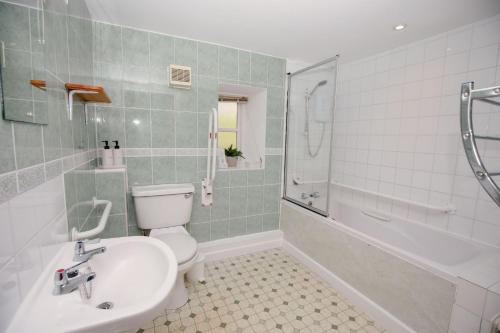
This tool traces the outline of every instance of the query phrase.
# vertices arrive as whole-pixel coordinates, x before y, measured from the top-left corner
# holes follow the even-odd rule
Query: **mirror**
[[[48,124],[48,110],[47,95],[45,91],[45,78],[43,44],[43,11],[37,9],[12,5],[4,2],[0,2],[0,88],[1,92],[0,103],[4,119],[9,120],[41,124]]]

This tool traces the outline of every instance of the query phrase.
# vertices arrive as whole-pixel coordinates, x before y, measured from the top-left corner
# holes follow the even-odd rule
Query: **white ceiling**
[[[341,53],[343,60],[352,59],[368,55],[424,38],[491,16],[500,14],[500,0],[245,0],[85,0],[94,19],[101,21],[226,45],[282,57],[309,62],[317,61]],[[392,26],[399,23],[407,23],[409,28],[400,32],[393,31]]]

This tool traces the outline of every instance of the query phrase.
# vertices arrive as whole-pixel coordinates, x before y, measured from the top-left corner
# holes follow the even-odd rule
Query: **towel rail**
[[[474,89],[474,82],[466,82],[462,84],[460,100],[460,120],[462,141],[467,159],[476,178],[483,188],[496,204],[500,206],[500,188],[491,177],[496,176],[500,176],[500,172],[488,172],[480,156],[476,143],[476,139],[496,140],[500,140],[500,138],[476,135],[474,134],[473,119],[473,101],[476,100],[500,106],[499,102],[490,99],[500,97],[500,86],[478,89]]]

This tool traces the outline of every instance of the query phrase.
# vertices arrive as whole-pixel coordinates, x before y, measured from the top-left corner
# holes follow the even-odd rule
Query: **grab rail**
[[[427,210],[439,212],[447,214],[453,214],[456,212],[456,208],[450,203],[446,206],[435,206],[413,201],[400,198],[380,193],[351,186],[332,181],[331,184],[336,186],[341,187],[352,190],[387,199],[419,207],[427,209]]]
[[[472,115],[473,107],[472,102],[475,100],[495,105],[500,106],[500,102],[489,99],[500,97],[500,86],[478,89],[474,89],[474,82],[467,82],[462,84],[461,95],[460,118],[462,140],[466,156],[473,172],[477,180],[496,204],[500,206],[500,188],[491,177],[500,175],[500,172],[488,172],[483,163],[476,145],[476,139],[491,140],[500,140],[500,138],[496,137],[476,135],[473,128],[473,119]]]
[[[94,228],[87,231],[79,232],[74,226],[71,233],[71,237],[72,241],[89,238],[94,236],[100,233],[105,229],[110,213],[112,206],[112,202],[108,200],[100,200],[94,197],[92,201],[93,207],[94,208],[99,205],[105,205],[105,207],[101,217],[98,223],[97,227]]]

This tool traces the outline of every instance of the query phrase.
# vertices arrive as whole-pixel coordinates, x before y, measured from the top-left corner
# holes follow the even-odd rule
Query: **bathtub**
[[[499,254],[500,249],[452,234],[430,226],[386,214],[376,210],[360,208],[343,202],[335,201],[331,207],[333,222],[345,227],[345,231],[353,233],[369,242],[405,259],[422,266],[453,281],[459,274],[484,261]]]
[[[394,318],[385,322],[393,326],[385,328],[392,332],[447,333],[450,325],[455,298],[456,288],[460,274],[489,260],[500,258],[500,249],[447,233],[427,225],[388,215],[382,212],[369,209],[361,209],[352,203],[333,201],[331,207],[332,217],[324,217],[289,202],[282,200],[280,227],[284,236],[285,246],[290,246],[306,256],[341,285],[347,286],[344,290],[355,290],[349,296],[358,295],[367,304],[374,304],[373,308],[382,309],[371,312],[375,319]],[[383,315],[376,317],[377,311],[382,311]]]

